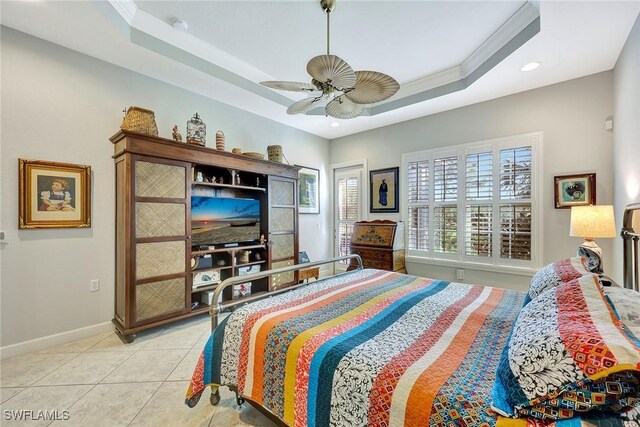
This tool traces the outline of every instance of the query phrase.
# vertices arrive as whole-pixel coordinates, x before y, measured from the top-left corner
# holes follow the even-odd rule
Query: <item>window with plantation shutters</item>
[[[492,221],[493,205],[493,151],[486,151],[466,155],[465,162],[465,252],[466,256],[479,256],[488,257],[492,256],[493,225]]]
[[[519,148],[500,150],[500,257],[508,259],[531,260],[531,223],[532,219],[531,210],[532,178],[532,154],[531,147],[517,147]]]
[[[415,250],[425,251],[429,250],[429,238],[428,240],[429,226],[429,165],[428,161],[408,162],[407,172],[408,192],[408,218],[406,226],[408,237],[408,248]]]
[[[339,179],[337,184],[338,190],[338,205],[337,210],[338,220],[337,228],[338,238],[337,247],[338,256],[345,256],[350,254],[350,243],[354,228],[353,223],[359,220],[360,199],[359,194],[359,179],[356,177],[348,177],[343,179]]]
[[[402,155],[405,175],[406,206],[407,254],[411,256],[512,267],[536,267],[540,256],[535,254],[540,245],[535,239],[534,232],[541,220],[536,213],[538,204],[535,197],[537,173],[535,161],[537,147],[541,142],[542,134],[537,133],[448,147],[444,150],[430,150]]]

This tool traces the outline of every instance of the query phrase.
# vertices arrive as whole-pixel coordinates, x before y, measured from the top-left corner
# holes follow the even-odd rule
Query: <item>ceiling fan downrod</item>
[[[320,0],[321,8],[326,12],[327,18],[327,55],[330,55],[330,14],[334,9],[336,4],[336,0]]]

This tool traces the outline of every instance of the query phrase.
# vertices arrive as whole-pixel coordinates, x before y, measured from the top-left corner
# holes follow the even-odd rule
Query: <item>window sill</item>
[[[470,270],[474,270],[510,274],[531,277],[538,271],[537,269],[511,266],[497,265],[492,265],[469,262],[464,262],[452,260],[438,259],[421,257],[413,255],[415,256],[406,256],[405,261],[410,263],[414,263],[432,265],[456,268],[462,268]]]

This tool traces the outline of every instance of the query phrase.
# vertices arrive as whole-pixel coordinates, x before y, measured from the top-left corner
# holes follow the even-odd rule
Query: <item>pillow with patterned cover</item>
[[[604,292],[610,301],[616,314],[625,327],[629,329],[634,336],[640,338],[640,292],[615,286],[604,287]]]
[[[503,350],[492,392],[492,408],[501,415],[511,417],[531,417],[547,421],[571,418],[590,411],[611,412],[624,412],[634,407],[640,398],[640,341],[622,326],[602,290],[597,275],[580,277],[544,291],[521,310],[515,322],[510,336]]]
[[[574,257],[558,261],[547,265],[541,269],[533,276],[525,303],[526,305],[530,300],[534,299],[543,292],[549,289],[557,286],[561,284],[583,276],[592,274],[587,267],[585,258],[579,257]]]

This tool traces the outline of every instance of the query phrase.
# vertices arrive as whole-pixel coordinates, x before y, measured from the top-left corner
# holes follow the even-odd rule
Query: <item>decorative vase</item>
[[[216,133],[216,149],[222,151],[226,150],[225,149],[225,137],[224,133],[220,130],[219,129]]]
[[[158,131],[153,111],[139,107],[131,106],[127,111],[120,128],[124,130],[155,136],[158,136]]]
[[[282,149],[281,145],[272,145],[267,147],[268,155],[268,160],[270,161],[282,163],[283,155]]]
[[[206,144],[206,125],[201,119],[197,112],[187,123],[186,137],[187,143],[196,145],[205,146]]]

